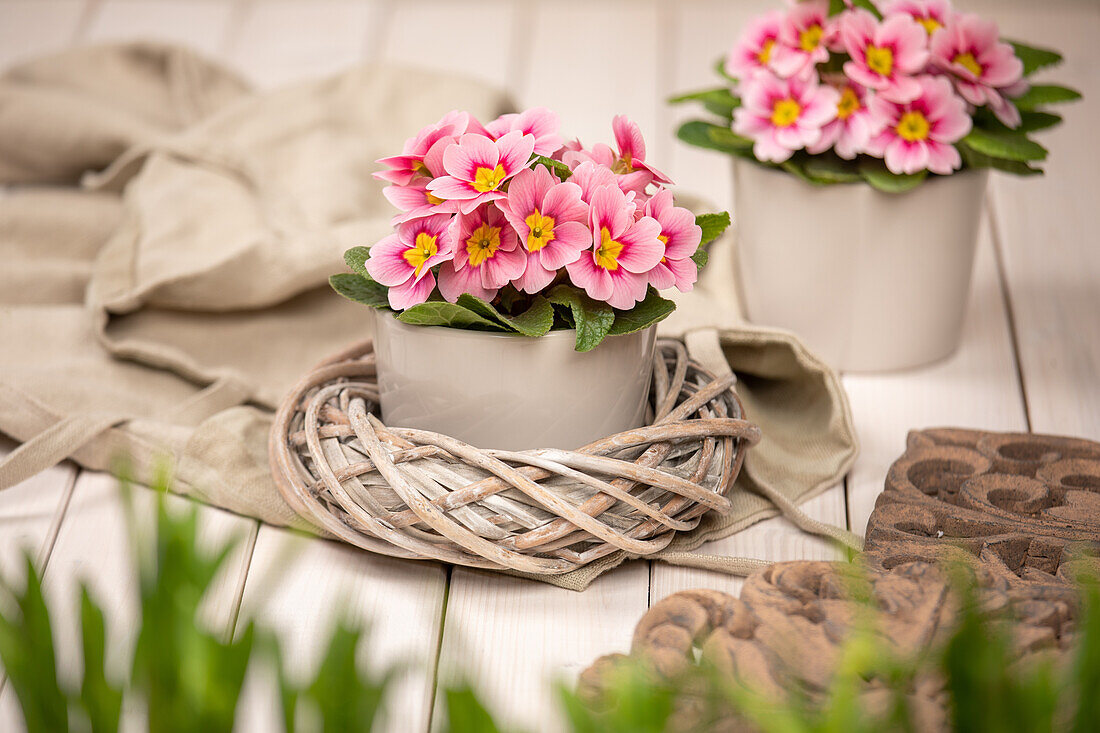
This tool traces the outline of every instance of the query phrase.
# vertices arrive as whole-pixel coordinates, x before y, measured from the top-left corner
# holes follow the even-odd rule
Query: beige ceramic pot
[[[645,425],[656,337],[655,327],[637,333],[609,337],[591,352],[579,353],[574,350],[575,331],[556,331],[539,338],[438,327],[413,326],[400,322],[388,312],[375,312],[375,345],[382,416],[387,425],[422,429],[450,435],[478,447],[517,450],[544,448],[574,449],[606,436]]]
[[[746,315],[753,322],[791,329],[836,369],[852,371],[874,371],[910,368],[946,358],[958,347],[965,312],[987,175],[985,170],[932,178],[904,194],[884,194],[863,183],[816,186],[746,161],[734,160],[734,194],[740,292]]]

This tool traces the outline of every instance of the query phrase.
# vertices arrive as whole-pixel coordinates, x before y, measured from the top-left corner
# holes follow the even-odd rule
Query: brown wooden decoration
[[[908,655],[940,642],[952,627],[959,604],[939,560],[958,560],[972,568],[982,607],[1006,612],[1019,654],[1060,653],[1073,645],[1077,601],[1072,579],[1075,563],[1100,570],[1094,556],[1100,545],[1100,444],[1072,438],[945,429],[911,432],[905,454],[893,464],[868,526],[863,564],[800,561],[774,564],[747,579],[739,598],[707,589],[677,593],[656,604],[637,624],[630,656],[642,661],[657,679],[672,679],[695,665],[707,664],[764,694],[778,697],[798,688],[812,701],[824,695],[843,643],[856,620],[873,608],[871,628],[880,647]],[[919,679],[909,697],[923,729],[941,729],[946,721],[941,680]],[[602,658],[581,676],[580,691],[594,701],[607,676],[623,662],[622,654]],[[701,701],[684,695],[676,722],[687,731],[699,718]],[[885,690],[872,679],[862,692],[863,702],[871,710],[886,701]]]
[[[652,424],[608,437],[577,450],[499,451],[474,447],[439,433],[385,426],[374,413],[378,399],[373,348],[368,340],[326,361],[304,377],[279,408],[270,437],[270,454],[275,481],[287,503],[312,524],[356,546],[375,552],[409,559],[431,559],[479,568],[516,570],[539,575],[563,574],[619,550],[644,557],[664,550],[677,532],[692,531],[706,512],[728,510],[728,494],[743,463],[746,450],[760,440],[759,428],[745,420],[732,375],[717,378],[688,357],[683,342],[660,339],[653,366]]]

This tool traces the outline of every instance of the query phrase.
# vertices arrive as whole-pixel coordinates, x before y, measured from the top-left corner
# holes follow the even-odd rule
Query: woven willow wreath
[[[269,439],[273,473],[283,497],[303,518],[346,542],[376,553],[411,559],[432,559],[471,567],[514,570],[543,575],[564,573],[619,550],[642,557],[665,549],[676,533],[694,529],[706,511],[729,511],[727,495],[743,463],[746,450],[760,440],[759,428],[745,420],[732,375],[717,378],[689,359],[682,341],[660,340],[656,351],[651,403],[655,417],[649,426],[614,435],[574,451],[551,449],[518,452],[480,449],[439,433],[385,426],[372,412],[379,402],[372,342],[363,342],[327,360],[304,377],[281,404]]]

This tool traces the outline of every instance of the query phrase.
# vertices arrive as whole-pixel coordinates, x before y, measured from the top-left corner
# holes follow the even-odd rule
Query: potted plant
[[[690,291],[707,256],[701,246],[719,236],[729,223],[728,213],[697,216],[674,204],[668,178],[647,163],[645,145],[638,127],[622,116],[613,119],[616,147],[562,141],[555,113],[539,107],[483,124],[465,112],[451,112],[407,141],[402,154],[379,161],[386,169],[375,176],[389,184],[383,194],[401,211],[393,218],[394,232],[371,246],[349,249],[345,259],[354,273],[333,275],[330,282],[339,294],[375,308],[374,338],[382,416],[391,425],[438,431],[486,448],[521,449],[545,447],[574,448],[645,423],[657,323],[676,308],[657,291],[671,287]]]
[[[1044,107],[1081,97],[1064,86],[1029,83],[1031,73],[1061,61],[1058,53],[1000,39],[996,23],[954,10],[947,0],[813,0],[768,13],[751,23],[716,71],[726,80],[720,87],[674,97],[671,102],[700,101],[719,121],[688,120],[677,133],[687,143],[732,154],[740,292],[749,319],[796,330],[834,366],[855,371],[905,368],[945,358],[956,349],[961,332],[988,169],[1035,176],[1048,152],[1030,136],[1062,120]]]

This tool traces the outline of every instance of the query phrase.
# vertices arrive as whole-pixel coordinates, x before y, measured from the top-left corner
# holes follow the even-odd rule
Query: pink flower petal
[[[391,288],[406,282],[414,276],[414,267],[402,256],[407,247],[399,241],[398,235],[394,234],[382,239],[370,248],[369,256],[365,264],[367,271],[376,282]]]
[[[418,279],[412,279],[400,285],[388,287],[387,296],[390,306],[395,310],[405,310],[413,306],[427,301],[435,287],[436,281],[431,272],[427,271],[425,275]]]
[[[567,266],[567,271],[572,282],[577,286],[583,289],[592,298],[599,301],[607,301],[611,296],[614,288],[611,276],[606,269],[596,266],[592,251],[587,251],[575,261]]]

